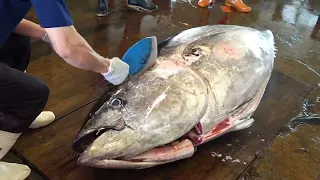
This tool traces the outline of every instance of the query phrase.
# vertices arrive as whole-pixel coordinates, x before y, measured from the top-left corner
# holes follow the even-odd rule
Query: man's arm
[[[59,56],[61,56],[66,62],[75,67],[86,70],[90,70],[99,73],[108,73],[108,68],[110,63],[109,60],[103,57],[96,53],[82,36],[77,32],[73,25],[69,26],[52,28],[47,28],[45,29],[49,37],[53,47]]]
[[[64,59],[67,63],[75,67],[86,70],[90,70],[104,75],[107,80],[114,84],[118,84],[122,82],[125,76],[120,74],[122,73],[126,74],[128,70],[128,66],[119,59],[118,58],[114,58],[110,60],[101,56],[95,52],[87,42],[76,30],[73,25],[64,27],[48,28],[44,29],[39,25],[28,20],[24,19],[17,25],[14,31],[15,33],[23,35],[32,37],[36,39],[43,39],[46,35],[50,38],[45,41],[49,41],[58,55]],[[112,64],[111,71],[113,68],[113,72],[109,73],[111,61],[113,62]],[[113,76],[120,77],[122,78],[116,78]]]
[[[62,57],[66,62],[75,67],[87,70],[91,70],[100,73],[107,73],[109,65],[109,61],[105,58],[96,53],[77,31],[75,29],[73,26],[62,27],[52,28],[48,28],[44,29],[39,25],[28,20],[24,19],[17,25],[14,31],[15,33],[23,35],[33,37],[31,38],[41,39],[48,33],[51,42],[54,48],[58,55]]]
[[[81,69],[90,70],[102,74],[111,84],[117,85],[121,84],[127,77],[129,73],[129,65],[120,59],[116,57],[111,59],[105,58],[96,53],[87,42],[76,30],[73,25],[69,26],[50,28],[46,28],[49,37],[49,41],[57,53],[68,63],[73,66]]]
[[[36,12],[39,21],[42,28],[46,28],[45,29],[47,33],[43,40],[50,43],[60,57],[62,57],[66,62],[75,67],[86,70],[90,70],[95,72],[100,73],[110,82],[115,85],[122,83],[127,77],[129,73],[129,65],[124,62],[118,58],[107,59],[101,56],[94,51],[86,41],[76,30],[73,25],[73,21],[70,13],[64,1],[65,0],[30,0]]]
[[[124,79],[128,73],[128,65],[123,62],[118,58],[114,58],[110,60],[101,56],[93,50],[87,42],[76,30],[73,25],[69,26],[62,27],[48,28],[44,29],[39,25],[28,20],[23,19],[17,26],[13,32],[23,35],[32,37],[38,39],[42,39],[46,36],[49,36],[49,41],[58,55],[64,59],[67,63],[73,66],[81,69],[93,71],[101,74],[110,82],[114,84],[120,84]]]
[[[46,33],[45,29],[41,27],[37,24],[25,19],[23,19],[17,26],[14,31],[15,33],[27,36],[29,36],[33,38],[41,40],[45,35]]]

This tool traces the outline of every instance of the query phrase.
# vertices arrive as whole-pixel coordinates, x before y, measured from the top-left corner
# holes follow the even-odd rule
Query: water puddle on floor
[[[300,124],[295,130],[290,132],[284,137],[280,135],[275,138],[271,143],[249,167],[245,173],[240,179],[250,179],[248,180],[257,179],[288,179],[319,180],[320,164],[320,126],[314,126],[307,124]]]
[[[306,98],[303,102],[302,107],[302,112],[289,123],[291,124],[290,126],[294,129],[297,125],[302,124],[316,125],[320,125],[320,116],[316,109],[315,108],[316,104],[310,103],[311,102],[307,99]],[[319,103],[320,97],[317,97],[316,102],[317,103]]]
[[[239,179],[247,180],[273,179],[291,179],[316,180],[320,180],[320,155],[319,157],[320,149],[320,90],[316,89],[308,98],[301,101],[301,108],[288,123],[285,127],[283,127],[273,141],[261,152],[259,157],[252,163],[246,171]]]

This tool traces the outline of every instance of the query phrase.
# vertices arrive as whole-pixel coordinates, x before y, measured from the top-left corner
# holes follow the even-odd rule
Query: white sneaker
[[[40,128],[46,126],[50,124],[55,120],[55,116],[53,112],[49,111],[42,111],[29,127],[29,128],[33,129]]]
[[[31,170],[28,166],[14,163],[9,163],[1,161],[0,162],[0,179],[3,180],[24,180],[30,175],[31,171]]]

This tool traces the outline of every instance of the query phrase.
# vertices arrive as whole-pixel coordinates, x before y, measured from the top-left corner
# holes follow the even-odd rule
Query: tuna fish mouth
[[[88,114],[79,131],[76,137],[72,143],[72,147],[76,152],[81,153],[96,139],[102,134],[108,130],[112,129],[115,130],[119,130],[123,129],[123,125],[119,124],[115,126],[102,126],[96,129],[92,129],[88,131],[85,133],[81,133],[82,130],[90,119],[91,119],[95,112],[96,112],[102,107],[104,103],[110,100],[112,96],[112,92],[116,91],[119,88],[115,86],[110,87],[112,88],[106,90],[103,94],[97,101],[93,107],[91,109]]]
[[[73,148],[76,152],[81,153],[96,139],[102,134],[108,130],[107,128],[102,128],[98,130],[94,130],[88,133],[81,137],[77,137],[74,141],[72,145]]]
[[[82,136],[78,136],[73,143],[73,148],[76,152],[81,153],[92,143],[94,142],[94,140],[104,133],[109,130],[113,130],[120,131],[124,129],[125,125],[126,124],[122,123],[124,121],[116,121],[121,123],[115,125],[109,126],[103,126],[96,129],[89,130],[87,133]]]

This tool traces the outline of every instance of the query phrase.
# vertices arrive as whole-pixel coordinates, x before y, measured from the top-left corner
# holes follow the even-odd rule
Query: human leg
[[[29,75],[23,72],[12,68],[5,64],[0,62],[0,124],[0,130],[6,131],[14,133],[20,133],[26,131],[33,122],[43,110],[48,100],[49,90],[45,83],[41,80],[35,76]]]
[[[7,64],[0,62],[0,137],[0,161],[5,156],[15,143],[22,132],[26,131],[33,122],[42,111],[47,103],[49,92],[48,87],[38,78],[27,74],[19,70],[11,68]],[[18,180],[25,178],[30,174],[30,170],[27,166],[18,164],[1,162],[0,165],[0,174],[11,179]]]
[[[31,49],[31,41],[30,37],[25,36],[14,33],[11,33],[10,35],[1,47],[0,50],[0,62],[1,62],[7,65],[11,68],[21,71],[25,72],[28,66],[30,61]],[[53,112],[49,111],[43,111],[35,118],[33,122],[30,126],[29,128],[39,128],[45,126],[49,124],[55,120],[55,116]]]

